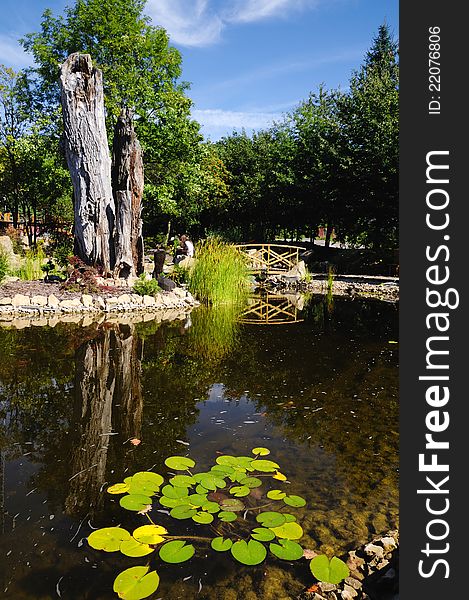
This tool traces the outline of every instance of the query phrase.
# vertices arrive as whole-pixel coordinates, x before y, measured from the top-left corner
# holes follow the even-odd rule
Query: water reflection
[[[164,457],[189,452],[203,468],[221,452],[247,454],[253,446],[267,445],[290,477],[290,490],[308,498],[308,508],[300,512],[307,547],[339,553],[396,524],[398,503],[397,490],[397,351],[388,341],[397,339],[397,307],[378,302],[336,300],[332,312],[323,298],[313,297],[303,308],[301,320],[287,328],[241,323],[239,311],[198,309],[185,321],[163,324],[155,322],[124,325],[109,324],[0,331],[0,446],[5,463],[4,530],[1,543],[5,597],[21,600],[54,597],[58,579],[63,598],[111,598],[112,580],[119,567],[131,566],[126,558],[102,556],[86,548],[84,540],[93,527],[122,522],[125,517],[114,499],[100,492],[105,482],[114,482],[137,470],[151,468],[165,474]],[[295,596],[308,581],[300,567],[286,571],[284,563],[271,562],[256,569],[235,568],[228,557],[217,557],[217,561],[196,560],[188,567],[164,570],[159,598],[249,598],[261,600]],[[137,447],[128,442],[131,437],[142,441]],[[197,596],[199,578],[204,588]]]
[[[296,323],[303,320],[301,313],[304,307],[304,295],[300,294],[276,294],[268,292],[264,294],[260,294],[249,299],[246,307],[241,314],[239,319],[241,323],[261,325],[275,325]]]

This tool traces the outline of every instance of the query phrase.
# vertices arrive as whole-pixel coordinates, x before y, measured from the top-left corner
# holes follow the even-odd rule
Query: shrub
[[[28,249],[25,254],[25,256],[20,267],[15,274],[22,280],[30,281],[42,279],[43,275],[42,264],[45,258],[45,253],[40,245],[36,250],[32,249]]]
[[[8,275],[10,267],[8,254],[1,248],[0,249],[0,283],[2,282],[4,278]]]
[[[95,278],[100,275],[97,268],[85,264],[78,256],[73,256],[69,258],[69,263],[73,270],[71,272],[66,282],[61,285],[61,289],[78,292],[79,291],[87,293],[94,293],[98,292],[100,288]]]
[[[218,238],[210,238],[198,244],[196,251],[196,261],[190,273],[189,289],[200,301],[209,304],[235,303],[241,301],[247,293],[249,284],[246,260],[236,247],[225,243]]]
[[[133,288],[134,292],[142,296],[147,295],[153,295],[160,291],[160,287],[155,279],[146,280],[145,274],[141,274],[138,280],[134,283]]]

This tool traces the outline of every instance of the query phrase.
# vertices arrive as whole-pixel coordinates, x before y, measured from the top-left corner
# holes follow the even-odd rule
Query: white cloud
[[[31,57],[26,54],[16,39],[10,36],[0,34],[0,62],[6,66],[16,69],[31,65],[32,61]]]
[[[283,114],[276,112],[254,112],[230,111],[219,109],[194,109],[192,113],[193,118],[200,123],[204,134],[214,140],[235,130],[245,129],[249,131],[257,130],[269,127],[274,121],[278,121]]]
[[[232,0],[220,2],[213,0],[148,0],[146,11],[152,19],[155,25],[160,25],[167,30],[173,42],[185,46],[208,46],[219,41],[224,28],[231,23],[247,23],[257,21],[271,17],[284,16],[293,10],[315,6],[319,0]]]

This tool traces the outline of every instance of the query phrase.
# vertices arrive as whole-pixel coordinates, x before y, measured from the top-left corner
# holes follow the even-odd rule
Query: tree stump
[[[105,273],[111,273],[115,262],[113,233],[115,218],[115,206],[111,184],[111,161],[106,131],[102,74],[100,70],[93,67],[90,55],[75,53],[68,57],[61,67],[61,97],[65,134],[65,152],[74,190],[75,240],[75,253],[87,264],[102,267]]]

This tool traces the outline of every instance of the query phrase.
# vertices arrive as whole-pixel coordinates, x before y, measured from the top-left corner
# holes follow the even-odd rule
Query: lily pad
[[[188,457],[177,456],[168,457],[165,461],[165,465],[169,468],[175,470],[186,470],[194,467],[196,463],[194,460]]]
[[[216,537],[211,541],[211,545],[212,549],[219,552],[228,551],[232,547],[233,543],[230,539],[226,539],[222,537]]]
[[[211,523],[214,519],[213,515],[207,512],[198,511],[195,515],[192,516],[193,521],[194,521],[200,524],[207,524]]]
[[[216,513],[220,511],[220,507],[218,503],[216,502],[211,501],[207,501],[201,506],[202,510],[212,514]]]
[[[170,482],[173,486],[178,487],[183,487],[187,488],[193,486],[196,482],[194,478],[194,477],[186,475],[177,475],[170,479]]]
[[[175,487],[172,485],[167,485],[162,488],[161,493],[165,496],[169,498],[176,499],[181,498],[185,496],[187,496],[187,489],[183,487]]]
[[[204,495],[200,494],[192,494],[187,497],[187,503],[194,507],[198,508],[200,507],[207,502],[207,496],[205,493]]]
[[[341,581],[349,576],[349,569],[345,563],[341,559],[334,557],[329,561],[328,557],[324,555],[319,555],[312,559],[310,563],[310,569],[314,577],[319,581],[327,583],[336,584],[340,583]]]
[[[160,474],[149,471],[141,471],[143,472],[138,472],[133,475],[130,483],[131,487],[140,485],[145,487],[154,489],[156,492],[164,482],[164,479]]]
[[[275,490],[271,490],[267,493],[267,497],[270,499],[275,500],[280,500],[286,497],[286,493],[280,490],[276,489]]]
[[[270,527],[277,537],[292,540],[300,539],[303,535],[303,529],[298,523],[294,522],[287,522],[282,525],[274,527]]]
[[[298,560],[303,557],[303,549],[298,543],[293,541],[289,539],[281,539],[278,544],[271,543],[269,546],[270,551],[277,557],[284,560]]]
[[[211,471],[213,471],[217,473],[222,474],[222,476],[232,475],[235,471],[235,469],[229,465],[217,464],[212,467],[211,466]]]
[[[159,584],[159,577],[156,571],[149,571],[149,566],[137,566],[125,570],[118,575],[115,579],[113,589],[122,600],[140,600],[146,598],[155,592]]]
[[[117,483],[107,488],[107,492],[111,494],[120,494],[127,493],[129,490],[129,484],[125,483]]]
[[[252,461],[251,465],[255,470],[263,472],[276,472],[279,467],[279,465],[273,461],[261,459],[257,460]]]
[[[246,486],[252,489],[252,488],[256,488],[262,485],[263,482],[258,478],[254,477],[245,477],[240,480],[241,485]]]
[[[223,522],[231,522],[236,521],[237,517],[236,513],[229,511],[222,511],[218,513],[218,518]]]
[[[159,503],[163,506],[170,508],[171,508],[182,505],[187,505],[188,503],[188,497],[186,494],[184,497],[175,499],[176,498],[169,498],[165,496],[160,497],[159,499]],[[180,488],[185,490],[186,492],[188,488]]]
[[[286,481],[287,479],[286,475],[285,475],[282,473],[277,471],[272,477],[280,481]]]
[[[216,458],[216,462],[217,464],[222,465],[233,466],[237,464],[237,457],[236,457],[229,455],[221,455]]]
[[[285,518],[283,514],[278,512],[272,511],[266,511],[256,516],[256,520],[260,523],[265,527],[270,528],[280,526],[285,523]]]
[[[149,524],[140,527],[134,530],[132,535],[134,539],[141,543],[155,545],[161,543],[164,539],[164,535],[169,532],[162,526],[153,524]]]
[[[128,510],[137,512],[152,504],[152,498],[146,495],[136,494],[130,494],[122,497],[119,502],[122,508]]]
[[[253,449],[252,448],[252,453],[259,456],[265,456],[270,454],[270,450],[266,448],[262,447],[257,447]]]
[[[264,561],[267,555],[267,551],[264,545],[258,541],[254,540],[249,540],[249,542],[242,540],[238,540],[231,546],[231,553],[234,558],[243,564],[248,565],[257,565]]]
[[[282,513],[285,519],[285,523],[297,521],[297,519],[295,515],[288,513]]]
[[[261,527],[257,527],[259,528],[254,528],[251,533],[251,537],[259,541],[263,541],[264,542],[273,540],[275,537],[275,535],[273,531],[267,528]]]
[[[245,507],[244,503],[240,500],[236,498],[228,498],[220,502],[220,507],[225,510],[233,512],[238,512],[244,510]]]
[[[159,556],[164,562],[171,563],[179,563],[187,561],[194,555],[195,551],[193,544],[186,544],[186,542],[182,540],[173,540],[163,545],[159,552]]]
[[[288,495],[290,496],[285,496],[283,499],[284,503],[292,507],[302,507],[306,505],[306,500],[300,496],[294,495]]]
[[[88,538],[88,544],[93,548],[99,550],[103,550],[107,552],[114,552],[119,550],[122,542],[132,539],[130,533],[125,529],[117,527],[109,527],[107,528],[103,528],[93,531]]]
[[[247,486],[236,486],[230,489],[230,493],[236,497],[243,497],[249,495],[251,489]]]
[[[194,479],[205,488],[213,491],[219,488],[223,489],[226,485],[225,480],[218,473],[214,471],[209,472],[201,473],[194,475]]]
[[[173,508],[170,512],[171,517],[182,520],[191,518],[195,515],[197,511],[189,505],[185,504],[186,505],[180,505]]]
[[[154,552],[154,548],[153,548],[147,544],[143,544],[132,538],[129,540],[123,541],[120,547],[120,552],[125,555],[131,557],[142,557]]]

